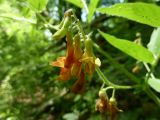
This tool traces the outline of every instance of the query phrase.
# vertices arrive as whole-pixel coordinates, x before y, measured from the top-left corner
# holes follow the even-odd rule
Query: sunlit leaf
[[[29,4],[30,4],[32,9],[38,12],[40,12],[44,10],[45,10],[45,8],[48,2],[48,0],[27,0]]]
[[[154,30],[151,36],[150,41],[148,45],[148,49],[153,53],[157,60],[160,56],[160,28],[158,28]]]
[[[89,5],[89,9],[88,20],[89,24],[90,23],[94,14],[96,8],[99,1],[100,0],[91,0]]]
[[[112,45],[125,53],[140,61],[141,61],[152,64],[154,60],[154,58],[151,52],[144,47],[137,44],[133,42],[126,40],[117,38],[108,34],[104,33],[100,31],[99,31],[100,33],[105,39],[106,40]]]
[[[63,118],[65,120],[77,120],[78,119],[78,115],[74,113],[68,113],[64,115]]]
[[[84,8],[84,6],[81,1],[82,0],[64,0],[66,1],[73,4],[74,5],[80,8]]]
[[[155,91],[160,92],[160,79],[155,78],[153,79],[154,78],[149,78],[148,83]]]
[[[16,14],[10,13],[3,13],[5,14],[0,14],[0,17],[14,20],[18,21],[27,22],[34,24],[36,24],[36,21],[32,19],[28,19]]]
[[[160,25],[160,7],[157,6],[153,4],[143,3],[119,3],[121,4],[116,4],[110,7],[98,8],[97,10],[102,13],[105,13],[109,15],[118,16],[130,19],[131,20],[139,22],[145,24],[156,27],[159,27]]]

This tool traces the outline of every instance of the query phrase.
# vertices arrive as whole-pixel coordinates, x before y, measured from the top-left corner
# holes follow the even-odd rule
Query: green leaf
[[[150,41],[148,45],[148,49],[152,52],[156,59],[158,59],[160,56],[160,28],[158,28],[154,30],[151,36]]]
[[[1,17],[4,18],[10,19],[23,22],[33,23],[31,24],[36,24],[36,21],[33,19],[28,19],[19,15],[11,13],[3,13],[5,14],[0,14],[0,19]]]
[[[78,120],[78,115],[74,113],[68,113],[64,115],[63,114],[63,119],[68,120]]]
[[[155,91],[160,92],[160,79],[154,78],[149,78],[148,83]]]
[[[40,12],[44,10],[45,10],[45,8],[48,2],[48,0],[27,0],[29,4],[30,4],[32,9],[38,12]]]
[[[98,4],[99,0],[91,0],[89,5],[89,9],[88,20],[89,24],[90,23],[94,14],[96,8]]]
[[[80,8],[84,8],[84,6],[82,2],[80,1],[82,0],[64,0],[66,1],[73,4],[74,5]]]
[[[112,45],[125,53],[138,60],[141,61],[152,64],[154,60],[154,58],[151,52],[144,47],[133,42],[126,40],[117,38],[108,34],[104,33],[100,31],[99,31],[102,36]]]
[[[110,7],[100,8],[97,9],[99,12],[104,13],[115,16],[118,16],[130,19],[131,20],[145,24],[155,27],[159,27],[160,25],[160,7],[157,6],[153,4],[143,3],[119,3],[121,4],[116,4]]]

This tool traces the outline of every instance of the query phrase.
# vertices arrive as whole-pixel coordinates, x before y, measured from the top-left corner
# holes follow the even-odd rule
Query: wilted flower
[[[114,120],[117,114],[118,113],[123,111],[117,107],[117,103],[115,98],[110,98],[109,102],[109,106],[108,111],[111,117],[111,120]]]
[[[101,113],[108,113],[110,115],[111,119],[112,120],[114,120],[118,112],[122,112],[122,110],[120,110],[117,106],[117,104],[116,99],[111,97],[109,100],[105,90],[102,89],[99,93],[99,98],[96,103],[96,110],[100,112]]]
[[[108,97],[105,90],[103,89],[99,91],[99,98],[96,103],[96,110],[100,112],[101,113],[105,113],[108,109],[109,105],[108,102],[108,100],[109,102]]]

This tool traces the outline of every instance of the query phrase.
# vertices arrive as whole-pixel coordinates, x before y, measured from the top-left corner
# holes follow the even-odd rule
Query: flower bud
[[[58,40],[64,37],[66,34],[67,29],[63,29],[65,28],[61,29],[63,28],[59,29],[53,36],[54,39],[58,39]]]
[[[101,66],[101,62],[99,58],[96,58],[95,61],[95,66],[96,64],[99,68]]]
[[[111,104],[116,106],[117,104],[117,102],[115,98],[113,97],[112,96],[109,100],[109,101]]]
[[[85,41],[85,47],[86,53],[90,56],[94,56],[93,49],[92,45],[93,47],[92,39],[91,41],[90,37],[87,36],[87,39]]]
[[[108,100],[108,95],[107,97],[106,90],[105,89],[101,89],[99,92],[99,97],[102,99]]]
[[[65,36],[67,31],[68,31],[68,28],[71,22],[70,18],[68,17],[67,17],[63,20],[65,21],[61,24],[63,24],[61,28],[53,35],[53,38],[57,39],[61,39]]]

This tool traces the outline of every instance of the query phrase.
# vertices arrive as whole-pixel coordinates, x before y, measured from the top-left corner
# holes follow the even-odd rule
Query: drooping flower
[[[66,56],[58,58],[57,61],[53,61],[51,64],[52,66],[56,66],[61,68],[59,77],[57,78],[60,80],[69,80],[71,77],[71,69],[74,62],[74,52],[73,41],[70,33],[68,32],[66,36],[68,37],[66,37],[67,39],[67,49]]]
[[[105,90],[103,89],[99,91],[99,98],[96,103],[96,110],[100,112],[101,113],[105,113],[107,110],[109,106],[108,103],[109,99],[108,101],[108,97]]]
[[[100,112],[101,113],[108,113],[110,116],[111,120],[114,120],[115,119],[117,114],[120,112],[122,112],[122,110],[117,107],[117,103],[115,98],[111,97],[109,100],[105,90],[102,89],[99,93],[99,98],[96,103],[96,110]]]
[[[114,120],[119,112],[123,112],[123,111],[117,107],[117,104],[116,99],[111,97],[109,101],[109,106],[108,111],[111,117],[111,120]]]
[[[54,33],[53,38],[58,40],[64,38],[62,37],[66,37],[65,36],[68,31],[68,29],[71,23],[71,16],[73,13],[71,9],[70,9],[65,12],[64,17],[62,21],[58,26],[58,28],[56,27],[58,30]]]
[[[68,32],[66,36],[67,40],[67,50],[66,55],[65,57],[61,57],[57,59],[58,60],[51,63],[54,66],[60,67],[61,68],[60,77],[59,75],[60,80],[68,80],[73,76],[79,77],[81,74],[82,66],[82,62],[80,60],[82,57],[83,52],[82,51],[80,45],[80,37],[77,33],[77,36],[76,34],[73,40],[72,39],[71,34]]]

